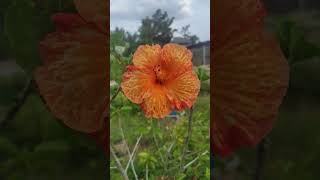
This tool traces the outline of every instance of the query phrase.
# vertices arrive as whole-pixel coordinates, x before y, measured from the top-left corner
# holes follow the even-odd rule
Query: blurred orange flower
[[[108,6],[107,1],[95,0],[88,1],[86,0],[74,0],[75,4],[80,14],[69,14],[63,13],[54,15],[53,20],[56,26],[56,32],[47,35],[44,40],[40,43],[39,51],[41,56],[44,61],[43,66],[37,68],[34,74],[40,93],[46,102],[48,107],[54,114],[58,118],[68,126],[76,130],[93,135],[97,140],[103,144],[106,151],[108,150],[108,142],[107,127],[108,91],[107,53],[108,32],[107,29],[107,10]]]
[[[213,84],[212,95],[212,112],[211,135],[212,147],[214,154],[224,156],[228,155],[240,147],[255,146],[271,130],[273,122],[276,118],[278,108],[287,89],[289,76],[289,71],[287,63],[277,43],[263,31],[263,19],[265,15],[264,8],[259,0],[226,0],[222,1],[213,1],[213,7],[215,8],[213,12],[213,33],[212,37],[213,45],[213,73],[212,80]]]
[[[123,76],[123,80],[121,87],[123,92],[133,103],[140,104],[147,118],[163,118],[168,115],[171,111],[176,110],[180,111],[186,108],[191,108],[196,99],[200,89],[200,82],[196,74],[192,70],[192,53],[183,46],[175,44],[167,44],[162,48],[158,45],[143,45],[138,48],[133,57],[133,65],[128,66],[126,71]]]

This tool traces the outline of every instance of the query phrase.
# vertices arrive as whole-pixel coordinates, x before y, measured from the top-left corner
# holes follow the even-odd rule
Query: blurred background
[[[280,43],[282,49],[290,64],[290,85],[286,96],[280,109],[278,118],[275,123],[272,131],[257,149],[251,149],[243,150],[228,159],[215,159],[215,175],[217,180],[245,180],[252,179],[256,180],[260,179],[271,180],[315,180],[320,178],[320,174],[318,166],[320,159],[320,97],[320,10],[320,1],[316,0],[264,0],[268,13],[266,20],[266,28],[270,33],[274,34]]]
[[[50,18],[51,15],[58,12],[74,12],[75,10],[72,0],[1,0],[0,3],[0,180],[40,180],[44,179],[51,180],[86,180],[90,179],[97,180],[105,179],[107,170],[106,161],[102,149],[96,145],[95,141],[91,139],[87,136],[76,132],[65,126],[52,116],[37,93],[34,86],[30,81],[32,69],[41,62],[37,50],[37,44],[46,34],[55,30]]]

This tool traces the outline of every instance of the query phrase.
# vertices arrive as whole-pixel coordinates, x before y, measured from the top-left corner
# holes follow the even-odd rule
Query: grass
[[[168,138],[168,134],[174,138],[174,141],[178,141],[176,147],[183,146],[185,133],[186,133],[187,121],[187,111],[181,113],[181,120],[176,121],[170,118],[166,118],[162,120],[158,120],[146,119],[138,105],[131,104],[121,92],[115,100],[115,106],[121,104],[124,106],[132,106],[134,109],[120,113],[111,118],[110,126],[111,132],[111,144],[114,145],[120,159],[121,159],[124,165],[128,160],[121,135],[121,130],[119,127],[119,120],[121,120],[121,125],[126,138],[126,140],[132,150],[135,143],[140,134],[143,134],[137,154],[142,153],[150,153],[161,165],[161,160],[158,153],[168,148],[168,144],[172,142],[172,138]],[[202,93],[198,98],[195,107],[193,119],[193,131],[192,138],[190,142],[190,149],[197,148],[198,151],[207,150],[209,151],[209,126],[210,104],[210,95],[206,93]],[[135,162],[136,169],[139,177],[144,177],[144,171],[145,167],[140,165],[141,159],[138,155]],[[199,160],[209,168],[209,154]],[[150,170],[150,174],[156,174],[161,175],[162,170],[159,165],[155,165],[159,168],[156,170]],[[111,169],[111,177],[115,178],[120,176],[116,169]],[[181,154],[179,148],[174,148],[173,153],[175,158]],[[152,131],[154,131],[160,147],[156,147]],[[193,173],[203,174],[206,172],[195,168]],[[198,154],[195,151],[195,154],[187,158],[187,162],[191,161],[189,159]],[[168,166],[174,167],[174,163]],[[110,167],[114,167],[113,163]],[[203,144],[203,147],[198,146]],[[175,161],[179,162],[177,158]],[[175,175],[177,172],[173,172]]]
[[[271,135],[272,144],[270,150],[269,158],[267,164],[267,179],[274,179],[276,178],[297,180],[299,179],[310,180],[320,176],[317,166],[320,159],[320,133],[319,131],[320,125],[319,121],[320,115],[319,111],[320,107],[319,98],[302,96],[297,99],[293,96],[289,96],[280,112],[279,118]]]

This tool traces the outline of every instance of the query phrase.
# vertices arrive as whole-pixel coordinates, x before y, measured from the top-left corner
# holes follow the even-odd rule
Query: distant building
[[[197,66],[204,65],[210,65],[210,41],[204,41],[206,42],[202,42],[195,44],[187,46],[187,48],[191,50],[193,55],[193,65]]]
[[[192,42],[188,39],[187,39],[180,37],[174,37],[171,42],[174,43],[186,46],[186,47],[192,51],[193,57],[192,61],[194,66],[206,65],[210,65],[210,41],[201,42],[196,44],[192,44]]]
[[[188,39],[181,37],[175,37],[170,41],[173,43],[180,44],[181,45],[188,46],[192,44],[192,42]]]

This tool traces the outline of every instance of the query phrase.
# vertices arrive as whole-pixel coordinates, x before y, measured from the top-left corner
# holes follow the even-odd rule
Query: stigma
[[[155,65],[157,66],[154,66],[153,70],[155,74],[156,78],[156,83],[161,85],[165,82],[166,78],[166,74],[164,70],[163,69],[160,65]]]

